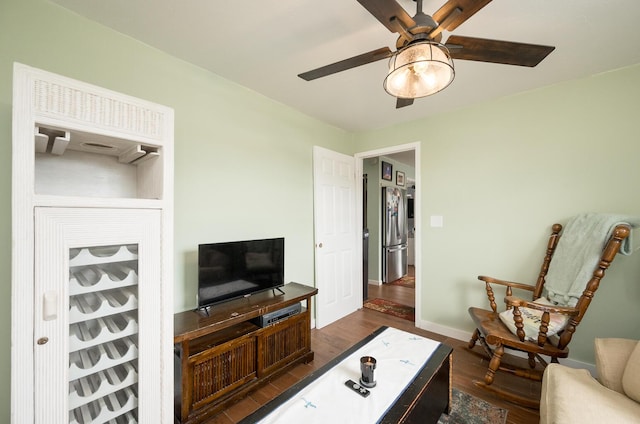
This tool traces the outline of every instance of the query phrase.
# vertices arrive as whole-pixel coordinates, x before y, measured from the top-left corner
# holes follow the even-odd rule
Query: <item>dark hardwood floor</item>
[[[381,326],[390,326],[437,340],[454,348],[452,386],[480,398],[499,407],[509,410],[507,424],[534,424],[539,422],[539,415],[538,411],[518,406],[500,399],[476,387],[472,381],[482,379],[488,366],[488,361],[477,354],[483,352],[478,345],[474,350],[475,354],[466,349],[467,342],[422,330],[414,326],[412,322],[368,309],[361,309],[321,329],[312,329],[312,349],[315,353],[315,359],[311,363],[299,365],[259,389],[210,420],[213,424],[228,424],[235,423],[251,413],[298,381],[336,356]],[[536,397],[540,396],[540,384],[501,373],[496,378],[494,384],[503,388],[508,388],[520,394]],[[380,297],[401,303],[413,305],[413,289],[399,286],[382,285],[384,286],[370,286],[369,298]],[[511,362],[527,362],[521,358],[509,357]]]
[[[389,285],[387,284],[379,285],[369,284],[368,289],[368,299],[380,298],[394,301],[403,305],[415,307],[415,289],[402,286]],[[415,270],[414,266],[408,266],[408,276],[415,277]]]

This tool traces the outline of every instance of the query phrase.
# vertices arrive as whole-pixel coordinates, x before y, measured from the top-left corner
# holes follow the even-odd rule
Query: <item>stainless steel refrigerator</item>
[[[407,252],[407,224],[406,191],[395,187],[382,187],[382,208],[382,277],[383,283],[388,283],[398,279],[406,275],[408,271]]]

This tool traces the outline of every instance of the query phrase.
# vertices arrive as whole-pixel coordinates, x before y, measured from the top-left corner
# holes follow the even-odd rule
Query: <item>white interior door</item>
[[[162,409],[158,405],[162,388],[161,365],[161,286],[161,210],[55,208],[38,207],[35,212],[34,369],[34,423],[143,423],[154,424],[162,422]]]
[[[315,146],[314,151],[314,220],[315,242],[315,275],[318,292],[316,299],[316,327],[321,328],[359,308],[362,304],[361,272],[357,240],[355,161],[353,157]]]

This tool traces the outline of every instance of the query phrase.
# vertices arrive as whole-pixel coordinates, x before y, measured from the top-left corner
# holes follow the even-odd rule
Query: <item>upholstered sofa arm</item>
[[[540,408],[540,424],[589,423],[637,423],[640,416],[640,405],[624,395],[607,388],[594,379],[587,370],[570,368],[559,364],[552,363],[548,365],[544,372]]]
[[[595,338],[595,353],[596,367],[598,375],[598,380],[605,386],[620,393],[624,394],[622,383],[623,374],[629,358],[632,352],[637,345],[639,341],[619,338]]]

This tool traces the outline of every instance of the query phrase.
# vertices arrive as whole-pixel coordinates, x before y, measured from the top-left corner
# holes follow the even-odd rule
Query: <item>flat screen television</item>
[[[199,244],[198,259],[198,307],[202,309],[215,304],[240,297],[247,296],[261,291],[279,288],[284,285],[284,238],[271,238],[267,239],[238,241],[204,244]]]

